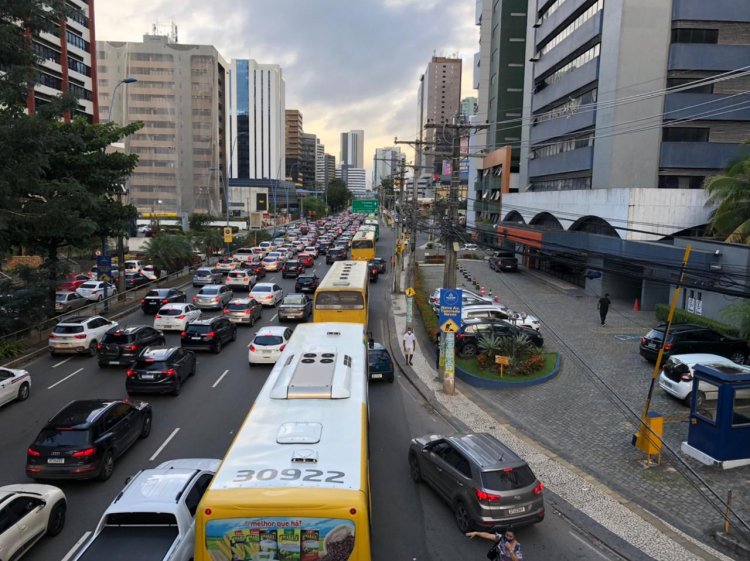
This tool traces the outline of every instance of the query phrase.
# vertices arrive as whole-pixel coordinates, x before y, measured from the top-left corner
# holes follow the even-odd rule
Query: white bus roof
[[[363,325],[350,323],[313,323],[299,325],[270,374],[211,484],[210,490],[265,488],[329,488],[343,490],[359,490],[367,483],[361,481],[362,465],[363,430],[367,414],[367,353]]]
[[[317,290],[322,291],[334,289],[358,289],[367,288],[369,280],[369,273],[366,261],[335,261],[321,282]]]

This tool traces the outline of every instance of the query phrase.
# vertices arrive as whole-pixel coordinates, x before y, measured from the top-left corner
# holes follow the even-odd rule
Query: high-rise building
[[[366,170],[363,168],[357,168],[346,164],[342,164],[336,168],[335,174],[336,178],[343,180],[347,187],[354,197],[363,197],[367,195],[366,174]]]
[[[229,125],[227,137],[227,151],[230,156],[230,177],[244,179],[280,179],[285,171],[285,85],[280,67],[275,64],[260,64],[251,59],[232,59],[229,79]]]
[[[323,184],[326,188],[332,180],[336,178],[336,163],[335,156],[327,153],[324,156],[325,163],[324,164],[324,177]]]
[[[373,188],[379,187],[384,179],[391,179],[400,172],[402,164],[405,163],[405,156],[398,147],[388,147],[386,148],[378,148],[375,152],[373,167],[373,175],[372,184]]]
[[[364,168],[364,130],[354,130],[341,133],[341,147],[340,162],[354,168]]]
[[[460,111],[463,118],[467,119],[472,116],[477,114],[478,108],[478,99],[475,97],[466,97],[461,100],[461,109]]]
[[[460,104],[462,63],[461,59],[457,59],[433,56],[420,80],[418,92],[418,131],[422,131],[422,139],[428,143],[438,142],[434,146],[435,151],[450,151],[451,141],[448,135],[439,134],[439,129],[425,127],[429,125],[451,124],[459,115],[461,109]],[[436,161],[435,157],[422,151],[416,164],[423,174],[429,174],[431,169],[434,176],[440,177],[442,165],[442,160]]]
[[[315,171],[315,182],[316,190],[319,190],[325,187],[326,183],[325,182],[325,147],[320,143],[320,139],[317,139],[316,144]]]
[[[299,170],[301,154],[300,149],[300,143],[303,132],[303,117],[300,111],[296,109],[287,109],[285,112],[286,162],[285,176],[295,181],[300,173]]]
[[[125,152],[139,154],[139,164],[128,182],[129,202],[143,212],[174,213],[178,216],[192,212],[222,213],[224,198],[222,175],[226,169],[226,87],[227,63],[213,46],[177,44],[171,37],[160,35],[144,35],[143,42],[97,41],[99,90],[102,94],[99,107],[100,117],[106,119],[110,108],[110,94],[115,85],[126,76],[138,80],[120,89],[111,107],[112,121],[123,124],[141,120],[145,127],[125,139]]]
[[[69,92],[79,99],[74,115],[66,115],[66,119],[75,116],[82,116],[90,122],[99,121],[98,104],[98,95],[99,85],[96,79],[96,48],[93,0],[71,0],[67,3],[72,12],[65,21],[59,22],[59,32],[54,34],[44,33],[39,36],[31,38],[34,50],[40,59],[32,95],[27,97],[27,110],[32,112],[64,92]],[[111,91],[123,75],[110,84],[102,84],[101,89],[106,96],[111,95]]]
[[[299,171],[301,176],[302,188],[309,190],[315,190],[316,161],[316,152],[317,138],[315,134],[307,133],[303,133],[300,138],[300,150]]]

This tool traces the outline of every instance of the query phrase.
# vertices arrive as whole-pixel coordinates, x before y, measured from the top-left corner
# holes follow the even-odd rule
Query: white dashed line
[[[174,429],[174,430],[167,438],[162,444],[149,459],[149,461],[153,461],[162,451],[179,431],[180,429],[179,427]]]
[[[221,382],[224,377],[228,374],[229,370],[225,370],[212,386],[212,388],[214,388]]]
[[[61,561],[68,561],[78,549],[88,538],[91,535],[92,531],[86,531],[82,536],[72,547]]]
[[[277,319],[278,315],[279,314],[275,314],[271,319],[271,321],[275,321]]]
[[[52,368],[56,368],[61,365],[66,363],[73,358],[73,355],[62,361],[50,367]]]
[[[69,375],[63,378],[57,382],[48,387],[47,389],[51,389],[62,383],[83,370],[83,368],[79,368],[79,369],[75,371]]]

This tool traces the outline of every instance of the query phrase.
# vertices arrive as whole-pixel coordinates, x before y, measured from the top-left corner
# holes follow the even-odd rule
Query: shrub
[[[6,359],[13,358],[21,354],[23,350],[23,346],[19,341],[0,340],[0,359]]]
[[[423,280],[419,268],[417,268],[415,278],[415,302],[424,327],[427,332],[434,335],[438,329],[438,318],[433,311],[429,301],[429,295],[425,292]]]
[[[526,376],[534,374],[540,371],[545,366],[545,358],[543,354],[539,353],[531,356],[519,363],[515,365],[511,374],[519,376]]]
[[[713,329],[723,334],[733,336],[738,336],[739,332],[737,328],[709,318],[680,309],[676,309],[673,320],[673,324],[694,324]],[[669,306],[662,304],[656,304],[655,309],[656,319],[661,322],[667,322],[669,311]]]
[[[518,335],[511,337],[505,337],[501,338],[497,354],[510,357],[510,363],[507,369],[508,374],[514,374],[517,367],[523,363],[532,356],[540,353],[526,335]]]
[[[478,354],[476,358],[478,365],[481,370],[486,370],[490,364],[490,357],[487,353],[483,352]]]

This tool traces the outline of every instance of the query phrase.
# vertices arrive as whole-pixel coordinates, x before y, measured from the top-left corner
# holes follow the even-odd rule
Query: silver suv
[[[450,436],[426,435],[412,440],[408,455],[411,477],[416,482],[425,481],[452,506],[456,522],[462,533],[476,528],[487,531],[527,525],[541,522],[545,514],[543,499],[543,486],[523,459],[493,436],[486,433],[469,433]]]

